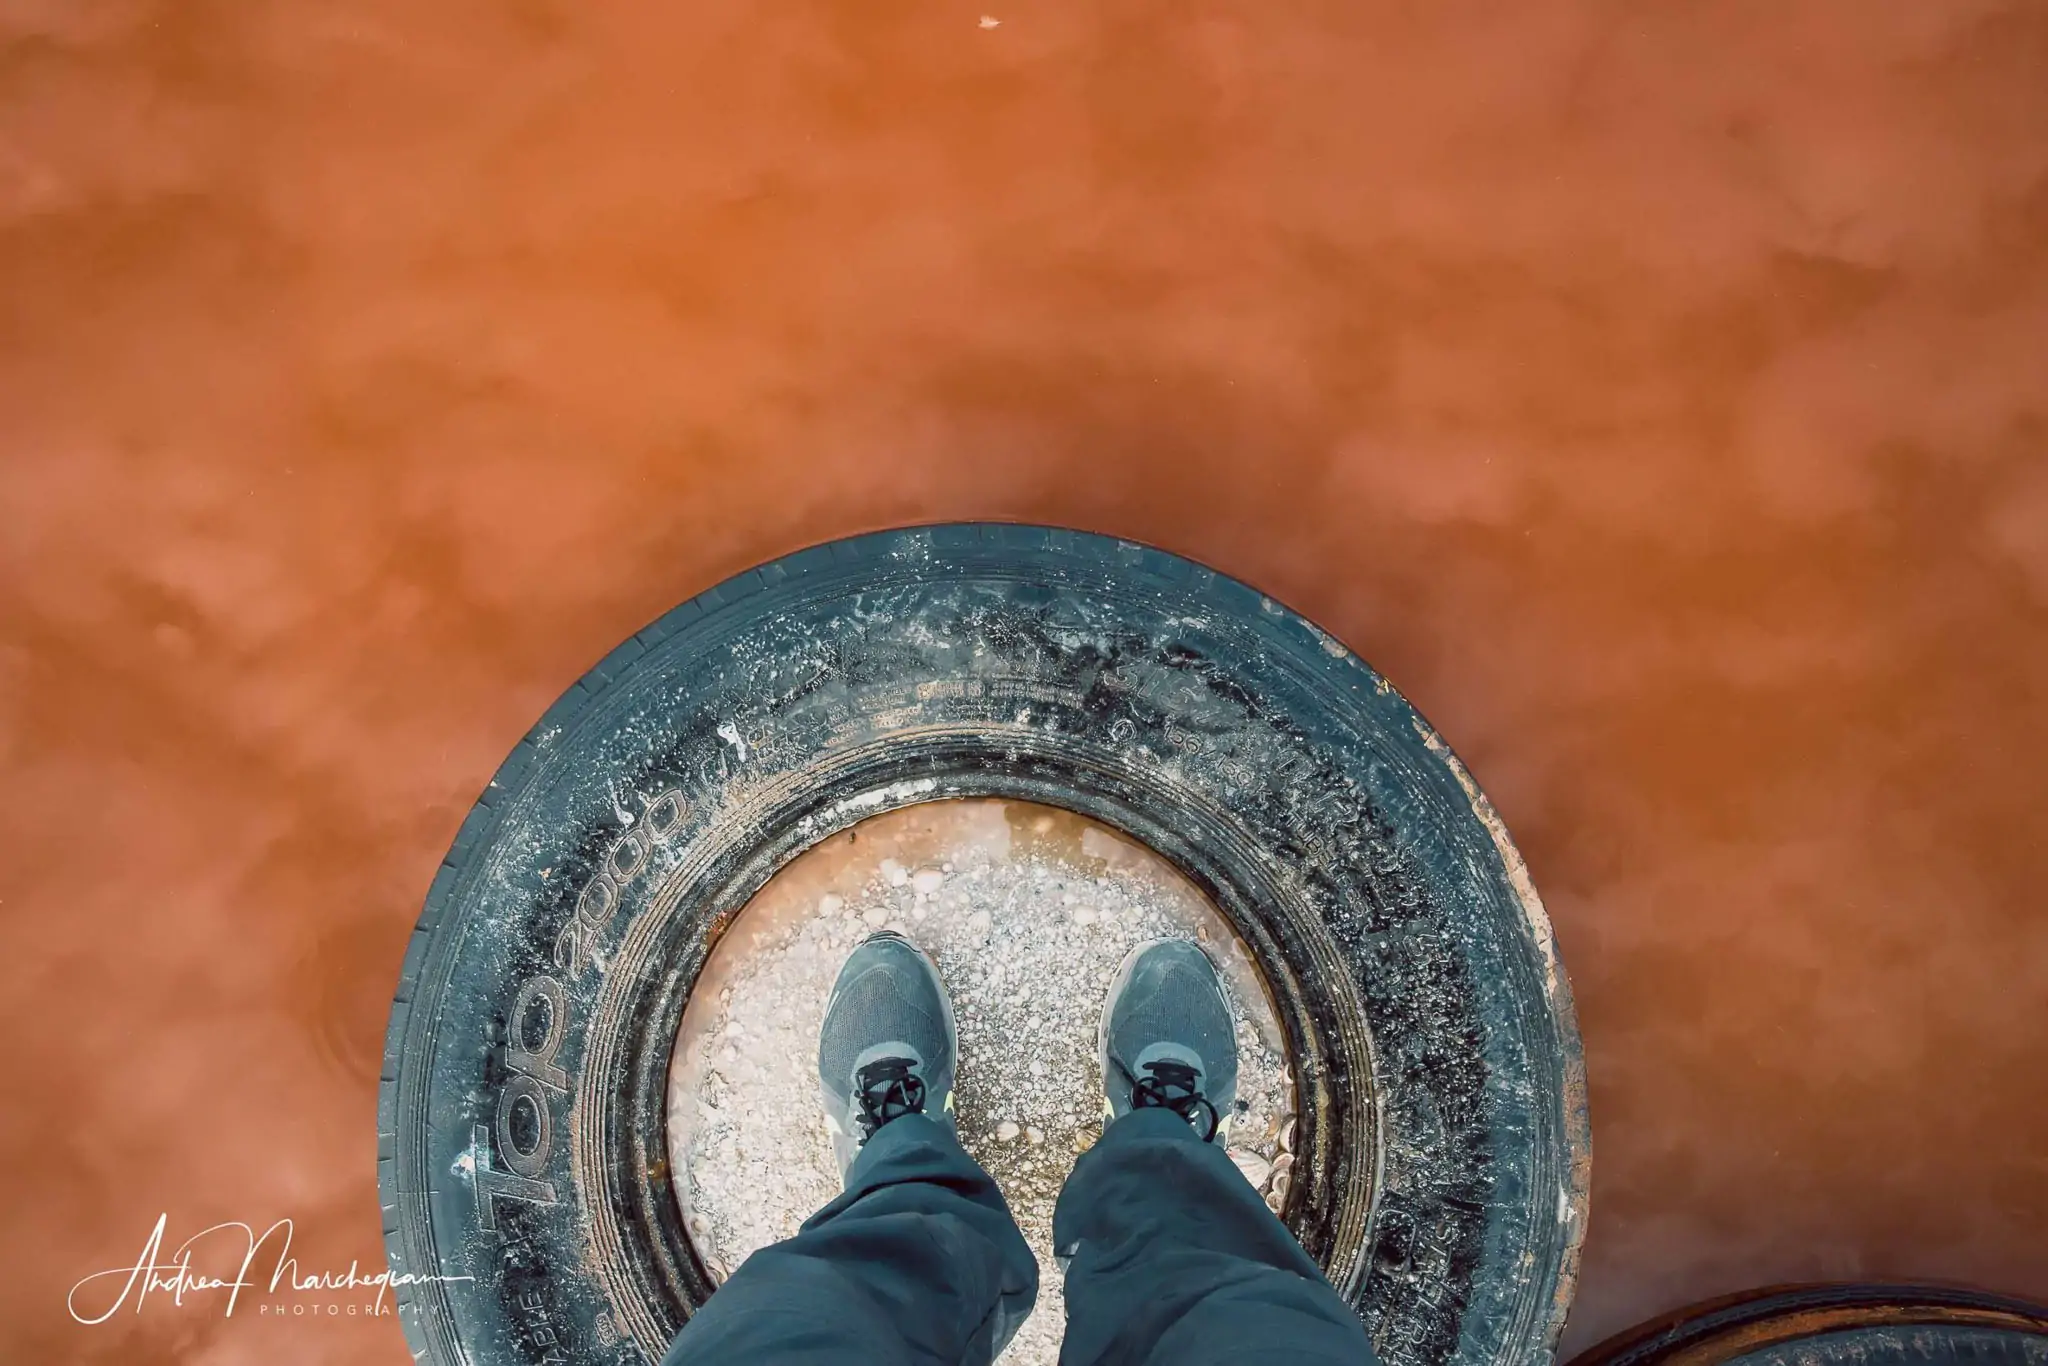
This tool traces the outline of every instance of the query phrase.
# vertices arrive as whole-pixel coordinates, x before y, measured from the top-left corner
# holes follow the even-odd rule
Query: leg
[[[1071,1258],[1065,1280],[1068,1326],[1060,1360],[1063,1366],[1367,1366],[1375,1360],[1361,1322],[1223,1152],[1170,1109],[1138,1109],[1110,1124],[1101,1142],[1080,1158],[1055,1210],[1055,1246]]]
[[[1109,1124],[1101,1141],[1078,1161],[1055,1210],[1054,1243],[1066,1269],[1067,1324],[1061,1366],[1370,1366],[1375,1360],[1360,1321],[1237,1170],[1224,1151],[1237,1088],[1236,1046],[1228,1002],[1214,966],[1194,943],[1159,940],[1134,951],[1110,991],[1101,1032],[1101,1059]]]
[[[870,936],[848,957],[827,1004],[820,1038],[819,1075],[826,1118],[845,1183],[845,1192],[805,1223],[796,1236],[751,1256],[686,1324],[667,1354],[663,1366],[986,1366],[1030,1311],[1037,1292],[1037,1267],[993,1180],[959,1147],[952,1118],[957,1039],[949,1000],[932,961],[902,936],[886,931]]]
[[[671,1366],[986,1366],[1030,1311],[1037,1291],[1037,1267],[994,1183],[961,1148],[949,1127],[919,1115],[905,1115],[879,1130],[855,1159],[845,1192],[808,1221],[795,1237],[753,1254],[687,1323],[663,1362]]]

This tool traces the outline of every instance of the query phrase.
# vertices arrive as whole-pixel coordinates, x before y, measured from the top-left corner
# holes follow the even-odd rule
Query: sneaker
[[[1235,1105],[1237,1058],[1233,1022],[1220,977],[1206,954],[1194,942],[1158,939],[1139,946],[1126,959],[1106,999],[1099,1037],[1105,1092],[1105,1123],[1139,1108],[1165,1108],[1185,1118],[1206,1141],[1225,1144]]]
[[[820,1039],[819,1074],[835,1154],[843,1179],[864,1144],[884,1125],[907,1114],[929,1114],[950,1126],[953,1121],[957,1036],[950,1002],[932,960],[901,934],[884,930],[868,937],[852,951],[838,976],[825,1010]]]

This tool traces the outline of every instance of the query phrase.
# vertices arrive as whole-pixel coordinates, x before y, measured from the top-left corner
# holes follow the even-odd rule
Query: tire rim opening
[[[1237,1022],[1240,1078],[1228,1150],[1273,1208],[1284,1208],[1291,1181],[1297,1092],[1279,1015],[1252,952],[1210,900],[1163,856],[1118,831],[1069,810],[1022,801],[982,798],[922,803],[877,815],[817,843],[779,870],[745,905],[715,944],[684,1008],[669,1071],[667,1140],[677,1202],[694,1251],[715,1282],[757,1248],[787,1236],[840,1190],[818,1095],[815,1040],[831,983],[851,948],[874,929],[896,928],[934,956],[953,999],[962,1050],[955,1111],[962,1144],[997,1179],[1042,1267],[1052,1267],[1051,1218],[1059,1191],[1077,1155],[1100,1137],[1102,1106],[1096,1027],[1107,986],[1129,950],[1147,939],[1170,937],[1200,941],[1222,971]],[[1023,1366],[1055,1361],[1064,1317],[1056,1276],[1047,1276],[1034,1313],[1004,1357]]]

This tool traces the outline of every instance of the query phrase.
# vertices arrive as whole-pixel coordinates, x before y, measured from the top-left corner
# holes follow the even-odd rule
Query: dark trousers
[[[668,1366],[986,1366],[1033,1306],[1039,1271],[995,1184],[944,1127],[921,1116],[905,1116],[882,1128],[856,1159],[846,1190],[786,1241],[753,1254],[687,1323],[663,1361]],[[1374,1360],[1360,1321],[1224,1154],[1171,1111],[1148,1108],[1120,1118],[1078,1161],[1055,1209],[1054,1241],[1065,1262],[1068,1317],[1061,1366],[1371,1366]]]

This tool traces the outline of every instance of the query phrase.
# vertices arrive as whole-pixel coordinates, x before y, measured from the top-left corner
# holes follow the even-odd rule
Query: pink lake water
[[[1150,540],[1244,578],[1312,617],[1392,678],[1462,754],[1513,830],[1553,916],[1585,1034],[1595,1140],[1591,1225],[1568,1350],[1681,1302],[1777,1280],[1928,1276],[2048,1297],[2048,839],[2048,139],[2048,9],[2025,3],[1668,8],[1280,3],[662,5],[15,0],[0,9],[0,1023],[12,1060],[0,1145],[11,1188],[0,1252],[0,1358],[137,1366],[405,1362],[394,1323],[157,1305],[84,1329],[64,1309],[77,1278],[133,1259],[160,1212],[176,1230],[289,1217],[308,1267],[381,1260],[373,1117],[384,1022],[405,939],[442,852],[493,768],[551,699],[627,633],[727,574],[817,540],[919,519],[1028,518]]]

